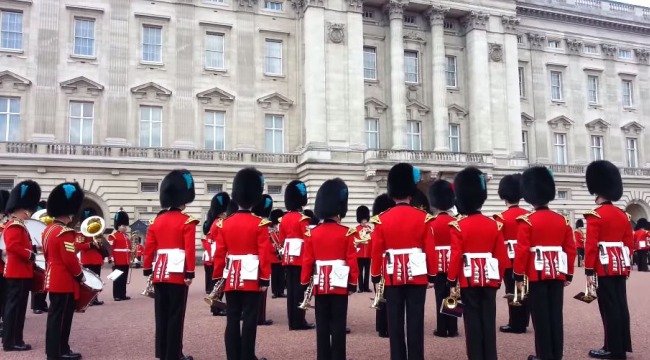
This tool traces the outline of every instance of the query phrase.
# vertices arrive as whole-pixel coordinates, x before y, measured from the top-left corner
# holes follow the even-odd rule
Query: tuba
[[[452,288],[451,287],[450,296],[443,299],[441,306],[440,313],[446,315],[456,317],[461,317],[463,312],[463,304],[460,298],[460,286]]]
[[[34,213],[31,218],[35,220],[38,220],[42,222],[46,225],[47,225],[51,224],[54,220],[54,218],[50,217],[47,213],[47,209],[43,209]]]
[[[304,293],[304,298],[300,305],[299,304],[298,308],[305,311],[314,307],[310,304],[313,293],[313,288],[314,286],[313,275],[309,284],[307,288]]]
[[[105,230],[105,223],[104,219],[98,216],[91,216],[84,220],[80,226],[80,232],[86,237],[91,237],[99,249],[101,248],[102,236]]]
[[[214,288],[208,296],[203,299],[211,308],[215,307],[221,310],[225,310],[227,306],[225,303],[220,300],[224,292],[225,278],[220,278],[215,284]]]
[[[141,292],[141,295],[151,298],[154,298],[155,293],[153,285],[153,274],[148,277],[145,289]]]

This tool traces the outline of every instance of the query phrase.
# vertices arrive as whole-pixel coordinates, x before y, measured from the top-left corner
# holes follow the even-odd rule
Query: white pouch
[[[348,280],[350,268],[344,265],[336,265],[332,267],[330,274],[330,284],[332,287],[347,288],[348,286]]]
[[[288,249],[288,255],[291,256],[300,256],[303,243],[303,242],[297,239],[296,240],[291,240],[287,241],[289,242]]]
[[[567,255],[564,251],[560,251],[559,253],[558,251],[558,268],[559,272],[563,274],[568,275],[568,259]]]
[[[506,244],[507,252],[509,259],[514,259],[515,257],[515,250],[514,248],[516,243],[511,241],[507,241]]]
[[[240,274],[240,278],[244,280],[258,280],[259,270],[259,259],[245,259],[247,258],[241,260]]]
[[[646,241],[642,241],[644,240],[640,241],[639,242],[639,248],[645,248],[646,246]]]
[[[630,257],[631,259],[629,247],[625,246],[622,248],[622,252],[624,263],[626,267],[630,267],[631,266]]]
[[[536,271],[543,271],[544,267],[545,258],[543,252],[539,250],[536,250],[535,254],[534,267]]]
[[[184,262],[185,264],[185,255],[184,251],[178,250],[172,250],[167,255],[167,266],[166,270],[170,273],[184,273],[185,271]]]
[[[609,263],[609,253],[606,247],[600,246],[599,247],[599,255],[600,263],[603,265],[608,265]]]
[[[410,271],[410,276],[416,276],[425,275],[427,274],[426,253],[413,253],[409,255],[409,261],[407,265]]]
[[[499,266],[499,262],[497,258],[490,258],[486,259],[486,277],[491,280],[500,280]]]

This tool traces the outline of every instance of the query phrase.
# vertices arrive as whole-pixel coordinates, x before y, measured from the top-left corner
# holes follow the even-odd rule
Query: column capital
[[[583,41],[576,39],[566,38],[565,40],[567,45],[567,49],[572,53],[580,53],[581,50],[583,46]]]
[[[323,7],[324,5],[324,0],[291,0],[293,10],[298,14],[298,17],[302,17],[307,9],[308,7],[312,6]],[[256,0],[247,0],[250,1],[258,1]],[[240,0],[243,1],[245,0]]]
[[[616,55],[618,50],[616,46],[611,44],[601,44],[601,48],[603,52],[604,55],[608,57],[613,57]]]
[[[464,29],[468,31],[475,29],[480,30],[487,30],[487,27],[490,15],[479,11],[471,11],[469,14],[462,18],[461,23]]]
[[[538,48],[538,49],[543,47],[546,39],[546,37],[544,34],[530,33],[526,33],[527,37],[530,44],[532,48]]]
[[[363,0],[348,0],[349,10],[349,11],[356,12],[362,12]]]
[[[504,28],[504,32],[512,34],[517,34],[517,27],[518,27],[520,23],[520,19],[514,16],[502,16],[502,20],[501,21],[503,25]]]
[[[650,50],[644,49],[634,49],[635,54],[640,63],[648,63],[650,58]]]
[[[388,15],[390,20],[397,19],[402,19],[404,10],[404,7],[408,4],[409,0],[391,0],[385,5],[384,10]]]
[[[436,25],[443,25],[445,17],[447,13],[450,9],[439,5],[433,5],[427,9],[425,15],[429,18],[430,26],[432,27]]]

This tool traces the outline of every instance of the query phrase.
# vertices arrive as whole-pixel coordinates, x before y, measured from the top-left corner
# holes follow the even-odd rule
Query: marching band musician
[[[386,306],[386,302],[380,302],[379,307],[376,312],[376,330],[379,336],[380,337],[385,338],[389,337],[388,328],[388,316]],[[385,193],[378,196],[374,201],[372,210],[373,216],[377,216],[386,211],[395,205],[395,202]],[[372,248],[371,251],[372,254]]]
[[[37,292],[31,291],[31,308],[34,314],[42,314],[48,312],[48,305],[46,300],[47,296],[47,292],[43,291]],[[41,200],[38,205],[36,211],[40,211],[41,210],[46,209],[46,201]],[[41,249],[36,249],[36,254],[43,250]]]
[[[163,360],[193,360],[192,356],[183,356],[183,332],[188,290],[195,276],[195,236],[198,220],[182,211],[195,199],[195,185],[192,175],[186,170],[173,170],[162,180],[159,197],[161,206],[164,210],[154,219],[148,229],[145,242],[145,252],[143,270],[144,277],[152,275],[154,290],[156,334],[155,339],[155,357]]]
[[[98,243],[91,237],[86,237],[80,231],[77,235],[77,240],[75,244],[76,249],[81,253],[81,265],[94,273],[99,277],[101,273],[102,266],[104,262],[104,257]],[[96,211],[92,208],[87,208],[82,211],[81,222],[92,216],[97,216]],[[97,306],[105,304],[97,298],[89,305]]]
[[[305,184],[298,180],[293,180],[287,186],[285,190],[284,201],[287,212],[282,218],[279,227],[279,237],[284,249],[283,254],[283,266],[285,267],[287,294],[287,302],[288,324],[290,330],[309,330],[316,326],[312,323],[307,323],[305,319],[305,311],[298,308],[304,295],[301,289],[300,278],[302,263],[302,253],[305,234],[310,224],[310,218],[302,213],[302,208],[307,204],[307,189]]]
[[[79,284],[85,281],[81,265],[76,254],[75,241],[76,235],[73,229],[68,227],[72,222],[80,207],[84,197],[84,193],[77,183],[63,183],[56,186],[49,195],[47,203],[47,214],[55,219],[43,232],[43,244],[46,263],[46,289],[49,293],[51,305],[48,314],[46,332],[46,354],[48,360],[68,359],[75,360],[82,358],[81,354],[73,352],[69,345],[69,339],[75,307],[75,302],[79,294]]]
[[[528,211],[518,206],[522,197],[521,190],[521,174],[513,174],[504,176],[499,183],[498,192],[499,197],[504,201],[507,208],[505,211],[494,215],[494,219],[502,225],[502,231],[509,259],[506,263],[506,268],[503,282],[505,283],[506,294],[514,294],[515,282],[513,274],[513,266],[515,255],[515,248],[517,243],[518,227],[517,218],[528,213]],[[506,333],[521,334],[525,333],[529,322],[529,310],[528,301],[524,299],[520,301],[521,306],[511,306],[513,299],[509,297],[508,302],[509,319],[508,324],[500,327],[500,331]]]
[[[633,236],[630,221],[630,216],[613,204],[622,197],[623,187],[619,169],[607,160],[593,161],[586,169],[586,182],[589,193],[596,196],[595,202],[598,206],[584,215],[587,223],[585,250],[585,272],[588,277],[588,284],[592,287],[597,283],[597,294],[600,312],[604,327],[605,343],[603,348],[589,351],[589,357],[601,359],[626,359],[626,352],[632,352],[630,328],[630,319],[626,291],[626,280],[630,273],[630,250],[633,245]]]
[[[3,320],[4,312],[5,296],[4,296],[6,289],[4,274],[5,263],[2,259],[2,250],[0,250],[0,295],[0,315],[0,338],[3,334]],[[7,201],[9,197],[9,191],[5,190],[0,190],[0,237],[4,230],[5,223],[6,219],[6,214],[4,210]]]
[[[217,274],[214,270],[214,254],[216,251],[216,241],[220,229],[217,225],[220,219],[222,220],[236,212],[238,208],[237,204],[231,199],[227,192],[221,192],[214,197],[213,202],[216,198],[216,202],[211,203],[211,219],[210,217],[211,224],[208,236],[213,245],[212,252],[213,269],[211,275],[206,274],[210,279],[211,286],[210,291],[214,288],[215,280],[222,277],[222,274]],[[225,309],[221,309],[215,306],[210,308],[213,316],[226,316],[227,314]],[[222,291],[219,301],[223,300],[224,294]]]
[[[227,208],[230,202],[230,196],[225,192],[221,192],[212,197],[211,204],[208,214],[208,218],[204,224],[203,229],[205,237],[202,241],[203,247],[204,249],[203,258],[205,274],[205,288],[206,294],[210,294],[214,286],[214,282],[212,281],[214,269],[213,262],[213,258],[216,247],[216,237],[219,229],[216,225],[216,220],[225,218]]]
[[[10,220],[5,224],[3,235],[6,247],[7,259],[5,264],[4,273],[6,291],[4,295],[6,300],[3,318],[5,323],[3,333],[3,351],[24,351],[31,350],[31,346],[23,341],[23,331],[29,293],[32,287],[32,280],[34,271],[33,264],[36,258],[30,236],[23,221],[29,219],[36,210],[41,194],[40,186],[32,180],[27,180],[21,182],[12,189],[4,211],[10,216]]]
[[[114,215],[114,231],[108,237],[108,241],[112,247],[113,259],[113,270],[119,270],[123,272],[113,283],[113,295],[114,301],[124,301],[132,299],[126,293],[128,273],[130,268],[130,260],[132,249],[132,245],[130,240],[126,234],[129,223],[129,217],[127,213],[121,209]]]
[[[307,231],[301,275],[301,283],[305,289],[313,280],[313,293],[315,297],[316,326],[317,338],[317,360],[346,360],[346,324],[348,305],[348,296],[356,290],[359,272],[356,251],[354,244],[356,229],[340,225],[341,219],[345,217],[348,209],[348,189],[345,183],[340,178],[324,181],[317,193],[315,207],[316,216],[324,221],[313,229]]]
[[[425,194],[420,190],[416,188],[416,192],[414,196],[412,197],[410,202],[411,206],[424,211],[431,214],[429,201]]]
[[[644,218],[640,218],[635,226],[634,237],[634,251],[636,256],[637,271],[648,271],[648,249],[650,249],[648,242],[648,230],[649,226],[648,221]]]
[[[391,360],[424,360],[424,309],[427,285],[434,282],[436,263],[433,235],[428,223],[434,218],[429,214],[408,204],[416,193],[417,185],[420,179],[420,170],[406,163],[400,163],[390,169],[387,180],[388,194],[396,203],[394,207],[370,219],[374,224],[371,270],[372,282],[377,285],[384,276],[385,284],[385,298],[387,302]],[[406,316],[408,345],[405,341],[404,327],[405,312]]]
[[[227,360],[256,359],[255,350],[258,315],[261,295],[268,288],[271,269],[268,254],[270,222],[251,213],[251,209],[262,200],[264,181],[263,174],[254,168],[244,168],[237,173],[233,181],[232,200],[240,207],[236,213],[216,223],[220,229],[217,239],[217,247],[215,255],[215,273],[226,277],[217,281],[225,281],[224,288],[227,305],[227,323],[225,331],[225,347]]]
[[[486,182],[486,175],[474,167],[467,167],[455,176],[454,183],[457,211],[464,216],[459,220],[450,223],[451,228],[451,251],[448,277],[449,285],[455,287],[457,283],[462,290],[461,297],[464,306],[463,315],[468,359],[497,360],[496,331],[496,293],[501,284],[506,265],[509,261],[501,230],[502,225],[490,218],[481,214],[480,210],[487,197]],[[452,293],[458,293],[453,288]]]
[[[286,297],[284,293],[285,287],[285,275],[282,266],[282,258],[278,259],[275,255],[271,259],[271,285],[272,297],[273,299]],[[275,237],[275,240],[281,245],[278,232],[279,232],[279,226],[280,220],[285,213],[280,209],[274,209],[271,213],[269,219],[272,222],[269,228],[270,236]]]
[[[372,245],[370,239],[368,242],[357,245],[357,260],[359,271],[358,292],[371,292],[369,287],[371,246]],[[356,231],[360,235],[362,230],[366,231],[369,236],[373,228],[369,225],[370,215],[370,210],[365,206],[359,206],[356,211],[357,224]]]
[[[563,355],[563,303],[564,287],[570,285],[573,275],[576,250],[570,220],[562,215],[549,209],[548,205],[555,197],[555,183],[551,172],[545,167],[538,166],[527,169],[521,177],[521,187],[524,200],[533,206],[536,211],[518,217],[517,221],[519,225],[513,271],[519,293],[523,295],[525,291],[523,286],[524,278],[528,277],[530,305],[535,333],[535,355],[529,355],[528,360],[562,359]]]
[[[583,231],[584,223],[582,219],[578,219],[575,223],[575,228],[574,235],[577,252],[578,263],[577,266],[579,267],[583,266],[584,262],[584,251],[585,239]]]
[[[458,331],[457,318],[452,316],[445,316],[440,313],[442,301],[450,295],[450,289],[447,285],[447,275],[449,263],[449,258],[451,246],[450,223],[456,220],[449,212],[454,205],[454,194],[452,185],[447,180],[437,180],[430,186],[429,193],[430,204],[437,212],[435,219],[430,222],[435,239],[435,247],[437,262],[437,273],[434,284],[436,308],[436,330],[434,330],[433,335],[439,337],[454,337],[458,336]]]
[[[252,213],[260,218],[268,220],[273,206],[273,200],[271,196],[265,194],[260,202],[252,208]],[[267,319],[266,316],[266,309],[267,289],[261,291],[259,313],[257,325],[267,326],[273,324],[273,320]],[[268,229],[269,233],[267,244],[268,260],[270,263],[272,259],[278,259],[275,247],[270,237],[272,224],[269,219]]]

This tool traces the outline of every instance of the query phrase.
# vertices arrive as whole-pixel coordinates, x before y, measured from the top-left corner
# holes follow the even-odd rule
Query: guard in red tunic
[[[101,276],[101,271],[104,260],[104,256],[102,253],[101,241],[103,241],[101,234],[96,241],[91,237],[87,237],[78,232],[75,246],[78,251],[80,251],[81,262],[82,266],[90,270],[98,276]],[[81,222],[92,216],[96,216],[96,211],[92,208],[87,208],[82,211]],[[96,298],[91,305],[102,305],[105,303]]]
[[[34,314],[42,314],[48,312],[48,305],[46,300],[47,296],[47,292],[43,291],[37,291],[39,292],[31,291],[31,308]],[[46,208],[46,201],[41,200],[38,205],[36,211],[45,210]],[[42,253],[42,249],[38,249],[38,246],[36,249],[36,253]]]
[[[113,262],[113,270],[119,270],[123,272],[113,283],[113,295],[114,301],[124,301],[132,299],[126,293],[128,275],[130,267],[130,263],[132,248],[131,242],[127,235],[127,231],[129,224],[129,215],[121,209],[114,215],[114,232],[108,236],[108,240],[112,248]]]
[[[511,306],[514,296],[515,281],[513,274],[513,266],[518,233],[518,223],[516,219],[520,216],[528,214],[528,211],[518,206],[522,197],[521,192],[521,174],[505,175],[499,183],[498,194],[500,198],[504,201],[507,208],[505,211],[494,215],[494,219],[502,225],[502,231],[508,255],[509,260],[506,264],[506,268],[503,281],[505,285],[506,292],[508,300],[509,318],[508,324],[500,327],[500,332],[519,334],[525,333],[529,323],[529,308],[527,299],[519,300],[520,306]]]
[[[304,237],[310,223],[310,218],[302,213],[303,206],[307,204],[307,190],[306,186],[303,182],[296,180],[292,180],[287,186],[285,190],[284,201],[287,212],[282,218],[279,227],[279,237],[283,247],[283,265],[285,269],[287,292],[287,304],[288,324],[290,330],[306,330],[315,328],[314,323],[307,323],[305,319],[305,311],[298,308],[303,299],[304,295],[301,290],[300,279],[302,264],[302,256]]]
[[[357,254],[354,244],[356,236],[356,229],[340,225],[341,219],[345,217],[348,209],[348,189],[343,180],[337,178],[323,182],[317,193],[315,207],[315,215],[323,221],[314,228],[307,231],[302,265],[301,282],[305,289],[312,282],[315,299],[316,326],[317,336],[317,360],[346,360],[346,324],[348,305],[348,295],[356,291],[359,272],[357,264]]]
[[[597,282],[597,296],[605,333],[605,344],[601,349],[589,351],[589,356],[593,358],[606,359],[626,359],[626,352],[632,352],[630,326],[630,318],[626,293],[626,280],[630,273],[630,250],[633,245],[633,236],[630,216],[612,203],[621,199],[623,192],[623,185],[619,170],[616,166],[606,160],[592,162],[586,169],[586,181],[589,192],[596,197],[595,201],[598,207],[584,214],[587,224],[585,251],[585,270],[589,284],[593,285]]]
[[[533,206],[536,211],[516,218],[519,224],[514,265],[514,272],[519,294],[523,294],[523,285],[524,277],[528,277],[530,306],[535,332],[535,345],[536,355],[529,355],[528,360],[563,359],[563,313],[564,287],[569,285],[573,276],[576,248],[569,219],[549,209],[548,204],[554,199],[556,192],[553,176],[547,168],[539,166],[530,168],[522,174],[521,184],[524,200]]]
[[[251,213],[251,209],[262,200],[264,181],[262,173],[253,168],[245,168],[238,172],[233,181],[232,199],[239,207],[238,211],[224,220],[217,222],[220,229],[217,239],[217,247],[215,255],[215,274],[223,274],[224,288],[227,304],[227,323],[225,332],[226,359],[256,359],[255,352],[257,325],[261,294],[268,288],[271,269],[268,255],[269,229],[270,222]]]
[[[77,183],[63,183],[56,186],[49,195],[47,203],[47,214],[55,220],[45,229],[43,236],[44,255],[46,260],[46,274],[45,283],[51,302],[47,320],[46,335],[46,353],[48,359],[81,359],[81,354],[73,352],[69,345],[69,340],[75,304],[79,294],[79,284],[85,281],[81,265],[77,256],[75,247],[76,237],[75,231],[69,227],[79,210],[84,197],[84,193]]]
[[[359,279],[358,292],[371,292],[369,287],[370,279],[370,273],[371,241],[370,235],[372,231],[372,227],[369,222],[370,218],[370,210],[365,206],[359,206],[356,211],[357,225],[356,229],[357,233],[357,241],[361,241],[357,246],[357,260],[359,271]]]
[[[202,241],[204,251],[202,256],[204,265],[205,275],[205,290],[206,294],[210,294],[214,286],[214,282],[212,281],[214,270],[213,261],[214,253],[216,249],[216,236],[218,229],[216,226],[216,221],[225,217],[226,210],[230,201],[230,196],[225,192],[220,192],[212,198],[210,207],[207,218],[203,225],[203,230],[205,237]]]
[[[451,244],[450,223],[456,220],[450,213],[450,209],[454,206],[454,196],[453,187],[447,180],[436,180],[431,186],[429,190],[429,195],[430,203],[437,213],[434,220],[430,222],[435,241],[435,255],[437,259],[437,267],[434,285],[435,293],[436,315],[437,320],[435,329],[433,335],[439,337],[454,337],[458,336],[458,331],[457,318],[452,316],[447,316],[440,313],[442,301],[450,295],[450,288],[447,283],[447,276],[450,256]]]
[[[390,168],[387,181],[388,195],[396,202],[395,206],[383,213],[371,218],[375,226],[372,236],[373,240],[371,270],[372,282],[377,285],[383,276],[385,283],[385,298],[387,302],[391,360],[407,359],[414,360],[424,360],[424,310],[427,285],[434,282],[437,267],[433,236],[429,222],[433,220],[433,216],[408,204],[417,191],[417,184],[420,179],[420,170],[406,163],[400,163]],[[405,312],[406,314],[408,345],[405,340]]]
[[[0,237],[4,230],[5,222],[7,221],[6,214],[4,211],[6,203],[9,197],[9,191],[5,190],[0,190]],[[6,289],[4,275],[4,269],[5,265],[3,259],[3,252],[4,251],[0,250],[0,294],[5,294]],[[0,337],[2,336],[4,323],[2,321],[4,312],[5,296],[0,296]]]
[[[195,276],[195,243],[197,219],[183,212],[187,205],[195,199],[195,184],[189,170],[172,170],[162,181],[160,188],[160,204],[163,209],[148,228],[145,244],[145,251],[143,271],[145,277],[151,275],[155,293],[155,324],[156,329],[155,344],[155,357],[163,360],[193,360],[192,356],[183,356],[183,332],[188,290]]]
[[[468,359],[497,360],[496,331],[496,293],[501,284],[506,267],[509,261],[501,229],[502,225],[491,218],[481,214],[480,210],[487,197],[486,182],[486,175],[474,167],[469,167],[456,174],[454,181],[454,187],[457,209],[462,216],[459,220],[450,223],[451,229],[451,251],[448,278],[451,286],[458,284],[461,289],[461,298],[464,305],[463,316]],[[457,293],[455,288],[451,293]]]
[[[279,235],[279,227],[280,219],[283,217],[284,213],[281,209],[274,209],[271,213],[269,219],[272,222],[269,228],[270,238],[273,243],[274,249],[274,256],[271,257],[271,283],[272,297],[273,299],[286,297],[284,293],[286,286],[285,276],[282,265],[282,254],[283,250]],[[275,251],[275,247],[280,247],[279,251]]]
[[[273,206],[273,200],[271,196],[265,194],[260,202],[252,209],[252,213],[260,218],[268,220]],[[272,325],[274,320],[267,319],[266,316],[267,289],[261,291],[258,321],[258,325],[265,326]],[[269,235],[267,245],[267,258],[271,263],[271,259],[278,259],[278,257],[270,237],[271,231],[271,223],[269,219],[268,227]]]
[[[650,249],[650,245],[648,243],[648,229],[650,226],[645,218],[640,218],[635,226],[634,237],[634,250],[636,261],[638,271],[648,271],[648,250]]]
[[[379,302],[379,306],[376,312],[376,330],[379,337],[385,338],[389,337],[388,330],[388,315],[386,306],[386,302]],[[395,201],[388,196],[389,195],[385,193],[378,196],[374,201],[372,209],[372,213],[373,217],[379,215],[384,212],[395,206]],[[372,248],[371,253],[372,255]]]
[[[583,266],[584,262],[584,257],[585,253],[584,251],[585,241],[585,237],[583,227],[584,229],[584,223],[582,219],[578,219],[575,223],[575,228],[574,235],[577,252],[577,260],[578,258],[577,266],[579,267]]]
[[[429,201],[427,197],[421,190],[417,189],[415,194],[412,198],[410,202],[411,206],[424,211],[428,213],[432,213],[431,212]]]
[[[41,193],[39,185],[35,181],[27,180],[21,182],[12,189],[5,208],[6,213],[9,214],[10,219],[5,225],[3,236],[5,242],[7,259],[5,263],[4,274],[6,290],[4,295],[6,300],[4,311],[3,351],[22,351],[31,350],[31,346],[23,341],[23,331],[29,293],[32,288],[33,268],[36,255],[31,242],[30,235],[24,225],[24,220],[30,219],[37,207]]]

